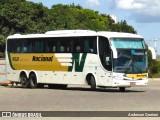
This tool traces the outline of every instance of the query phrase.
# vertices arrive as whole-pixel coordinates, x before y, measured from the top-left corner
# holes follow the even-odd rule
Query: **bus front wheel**
[[[29,86],[29,80],[27,78],[26,74],[21,74],[20,77],[20,82],[23,88],[28,88]]]
[[[94,76],[91,75],[90,82],[91,89],[94,90],[96,89],[96,84]]]
[[[125,92],[125,87],[119,87],[119,91],[121,92]]]

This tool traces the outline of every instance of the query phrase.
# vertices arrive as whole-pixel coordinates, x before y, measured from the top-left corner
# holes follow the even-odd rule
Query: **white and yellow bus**
[[[95,87],[118,87],[121,91],[125,91],[125,87],[138,86],[146,86],[148,81],[148,74],[147,49],[145,45],[144,39],[140,36],[135,34],[114,32],[105,32],[107,31],[98,32],[87,30],[61,30],[57,31],[49,31],[44,34],[31,34],[25,35],[17,34],[7,37],[6,51],[7,79],[14,83],[20,83],[24,88],[28,88],[43,87],[45,84],[52,88],[65,88],[68,84],[86,85],[90,85],[92,90],[97,88]],[[150,47],[152,54],[153,58],[155,58],[154,50]]]

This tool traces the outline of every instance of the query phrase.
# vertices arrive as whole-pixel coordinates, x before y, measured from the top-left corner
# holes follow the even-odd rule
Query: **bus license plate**
[[[130,82],[130,86],[136,86],[136,82]]]

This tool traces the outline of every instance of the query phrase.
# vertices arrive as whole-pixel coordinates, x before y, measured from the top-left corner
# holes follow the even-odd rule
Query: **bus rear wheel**
[[[20,84],[21,84],[23,88],[28,88],[29,86],[29,80],[27,78],[26,74],[21,74],[20,77]]]
[[[36,88],[37,86],[37,80],[36,75],[32,73],[29,77],[30,87],[31,88]]]

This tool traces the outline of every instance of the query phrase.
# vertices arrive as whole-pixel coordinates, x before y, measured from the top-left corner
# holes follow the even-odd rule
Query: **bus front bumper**
[[[113,81],[112,86],[115,87],[131,87],[142,86],[146,86],[148,82],[148,79],[142,80],[123,80],[113,79]]]

